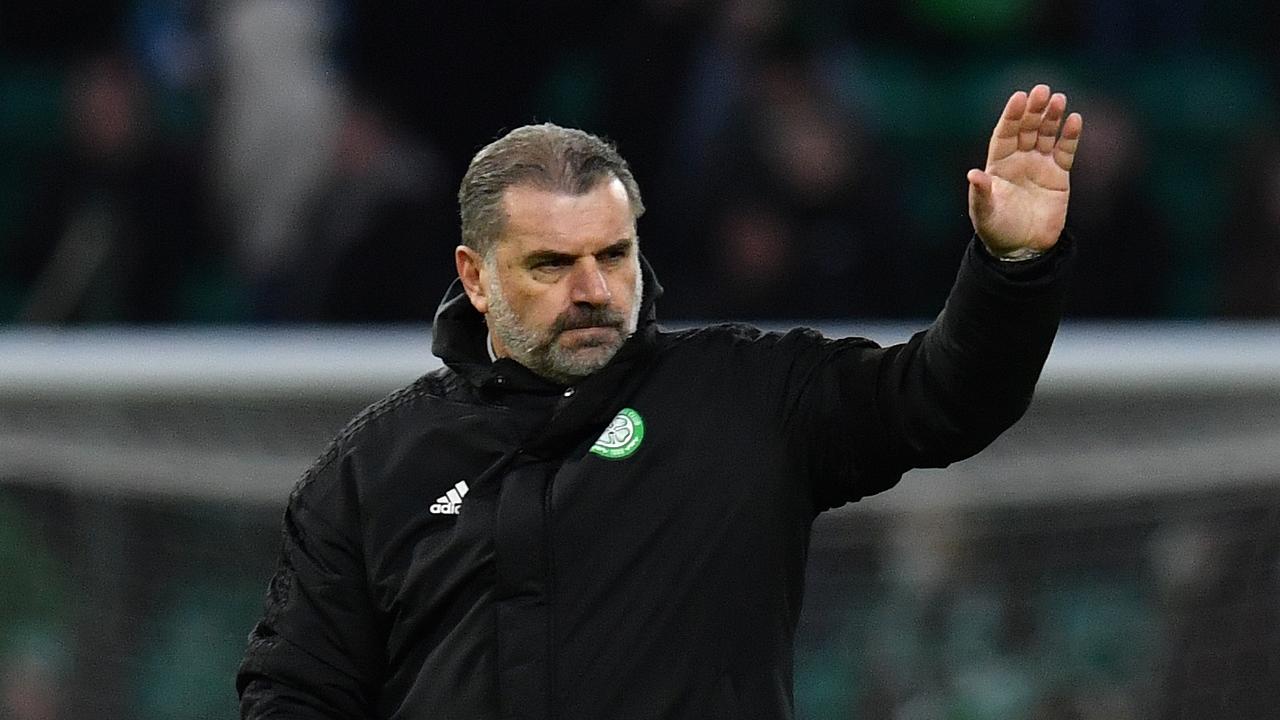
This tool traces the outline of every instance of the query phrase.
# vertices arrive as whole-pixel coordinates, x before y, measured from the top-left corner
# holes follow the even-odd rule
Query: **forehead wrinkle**
[[[577,255],[594,253],[622,241],[635,242],[635,219],[621,183],[615,180],[608,186],[608,194],[601,194],[602,184],[586,194],[576,195],[527,186],[513,186],[503,197],[505,220],[501,240],[514,241],[501,243],[523,255],[538,252],[551,252]],[[529,246],[527,250],[513,245]]]

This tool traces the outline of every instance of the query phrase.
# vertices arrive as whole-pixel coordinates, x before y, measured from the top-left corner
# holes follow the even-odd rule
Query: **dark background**
[[[1069,221],[1083,250],[1070,316],[1140,318],[1275,317],[1280,311],[1280,132],[1276,128],[1280,10],[1264,0],[1022,0],[728,1],[649,0],[633,3],[203,2],[176,0],[7,4],[0,27],[0,320],[48,324],[109,322],[202,323],[423,321],[453,274],[451,252],[458,238],[454,192],[471,154],[506,129],[537,120],[579,126],[614,140],[632,164],[650,210],[639,226],[646,250],[669,291],[660,310],[665,318],[924,318],[937,313],[967,236],[964,171],[983,161],[987,134],[1010,91],[1047,81],[1087,117]]]

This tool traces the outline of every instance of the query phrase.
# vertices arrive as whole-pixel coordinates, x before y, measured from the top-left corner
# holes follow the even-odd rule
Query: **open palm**
[[[1083,127],[1082,117],[1074,112],[1064,120],[1066,96],[1042,84],[1028,92],[1016,91],[1009,99],[991,137],[985,170],[969,170],[969,214],[976,232],[993,254],[1006,255],[1021,250],[1046,251],[1056,243],[1065,223],[1069,194],[1069,175]]]

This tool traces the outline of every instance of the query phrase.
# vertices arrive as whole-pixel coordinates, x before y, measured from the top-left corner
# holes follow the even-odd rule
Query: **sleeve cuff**
[[[972,238],[969,253],[971,259],[988,271],[1017,283],[1043,281],[1057,276],[1065,271],[1075,253],[1075,241],[1071,234],[1064,230],[1054,247],[1033,257],[1013,260],[999,258],[991,254],[976,233]]]

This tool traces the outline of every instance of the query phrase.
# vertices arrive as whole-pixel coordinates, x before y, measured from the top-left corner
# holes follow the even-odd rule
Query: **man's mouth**
[[[606,334],[615,335],[620,332],[620,328],[614,325],[595,325],[591,326],[582,326],[563,329],[560,334],[572,337],[577,336],[584,336],[588,337]]]
[[[564,329],[559,334],[565,347],[581,349],[611,345],[615,343],[621,332],[621,328],[616,325],[611,324],[607,325],[598,325],[580,326]]]
[[[602,330],[621,331],[622,321],[616,314],[604,309],[596,312],[588,312],[562,317],[558,323],[557,331],[561,333],[570,331],[583,330]]]
[[[585,324],[566,326],[561,332],[577,331],[582,330],[605,330],[618,331],[619,325],[612,323],[606,323],[602,324]]]

